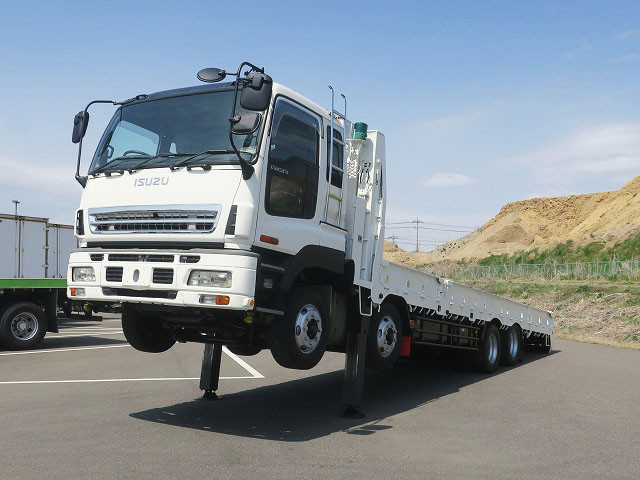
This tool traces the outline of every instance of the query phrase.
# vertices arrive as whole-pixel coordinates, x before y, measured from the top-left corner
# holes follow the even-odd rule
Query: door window
[[[315,217],[319,169],[318,164],[319,134],[320,130],[318,118],[309,112],[281,98],[276,105],[273,117],[267,171],[267,184],[265,194],[265,209],[269,215],[310,219]]]

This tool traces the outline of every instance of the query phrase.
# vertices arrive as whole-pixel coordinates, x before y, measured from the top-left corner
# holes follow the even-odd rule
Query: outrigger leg
[[[220,397],[215,393],[218,388],[219,382],[222,348],[221,344],[206,343],[205,345],[201,369],[200,384],[200,389],[203,390],[203,394],[200,400],[218,400]]]
[[[347,333],[347,338],[345,366],[345,374],[343,386],[343,402],[344,411],[341,418],[362,418],[365,416],[360,410],[363,394],[364,372],[366,352],[366,344],[370,321],[370,317],[366,316],[361,316],[355,329]]]

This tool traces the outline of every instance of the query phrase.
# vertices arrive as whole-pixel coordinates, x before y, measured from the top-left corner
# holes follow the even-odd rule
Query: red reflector
[[[409,336],[403,336],[401,340],[399,355],[407,357],[410,356],[411,342],[411,337]]]
[[[278,245],[279,243],[279,239],[277,238],[266,235],[261,235],[260,237],[260,241],[266,243],[274,245]]]
[[[70,295],[72,296],[76,296],[77,290],[76,292],[76,288],[71,288],[70,291]]]
[[[226,296],[222,296],[218,295],[220,296],[216,296],[216,304],[219,305],[229,305],[230,299],[230,297]]]

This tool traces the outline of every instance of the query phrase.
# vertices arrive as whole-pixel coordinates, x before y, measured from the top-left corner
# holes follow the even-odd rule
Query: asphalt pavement
[[[443,479],[585,478],[628,479],[640,477],[640,351],[556,340],[550,355],[528,354],[524,364],[489,375],[471,373],[445,356],[424,353],[401,363],[391,374],[366,373],[363,420],[340,419],[344,355],[330,353],[311,371],[286,370],[277,365],[267,350],[254,357],[240,357],[224,352],[218,402],[197,401],[202,344],[179,344],[161,355],[137,352],[124,341],[117,316],[106,316],[102,322],[64,321],[59,334],[49,334],[37,350],[25,352],[0,351],[0,479],[141,479],[282,478]]]

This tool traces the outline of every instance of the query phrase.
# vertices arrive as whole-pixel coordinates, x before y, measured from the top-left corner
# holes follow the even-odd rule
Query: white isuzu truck
[[[69,298],[122,304],[123,333],[134,348],[147,352],[163,352],[177,342],[205,343],[201,385],[206,397],[215,397],[222,344],[238,355],[252,355],[269,348],[277,362],[286,368],[311,369],[327,350],[347,352],[344,403],[352,415],[360,401],[364,362],[383,371],[392,368],[398,357],[410,355],[411,345],[420,344],[469,352],[477,369],[486,372],[521,361],[525,346],[548,352],[555,323],[551,314],[382,259],[386,197],[384,134],[346,119],[346,99],[343,94],[344,111],[336,112],[332,87],[330,111],[271,79],[262,69],[244,61],[233,74],[213,67],[198,72],[203,85],[137,96],[122,102],[100,100],[91,103],[74,118],[73,142],[80,144],[76,177],[85,189],[76,216],[76,233],[81,247],[71,253],[68,271]],[[82,141],[89,121],[88,107],[97,102],[118,106],[98,145],[86,176],[80,175]],[[231,75],[233,82],[220,82]]]

